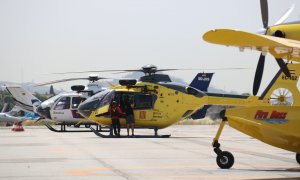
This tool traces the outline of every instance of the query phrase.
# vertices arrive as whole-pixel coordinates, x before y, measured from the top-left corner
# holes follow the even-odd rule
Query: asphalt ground
[[[137,179],[225,179],[300,179],[300,165],[296,162],[294,153],[279,149],[262,143],[226,126],[221,137],[222,150],[231,151],[235,157],[235,163],[232,169],[226,170],[220,169],[216,164],[216,156],[213,151],[211,144],[213,137],[217,130],[218,126],[211,126],[205,125],[199,126],[189,125],[183,126],[175,126],[159,131],[160,134],[171,134],[171,138],[102,138],[98,137],[93,133],[58,133],[52,132],[44,127],[25,127],[25,132],[13,132],[8,128],[4,127],[0,128],[0,179],[20,179],[24,180],[51,179],[51,180],[70,179],[74,180],[81,179],[107,179],[111,180],[124,179],[132,180]],[[136,130],[136,134],[153,134],[152,130]],[[122,134],[126,135],[126,130],[122,129]]]

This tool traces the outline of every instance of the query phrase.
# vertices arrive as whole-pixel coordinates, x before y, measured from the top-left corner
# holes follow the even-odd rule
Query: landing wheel
[[[74,125],[75,128],[79,128],[81,126],[79,125]]]
[[[89,124],[85,124],[85,128],[90,128],[92,126]]]
[[[223,151],[219,154],[218,155],[216,159],[216,161],[218,165],[221,169],[228,169],[232,167],[234,163],[234,157],[231,153],[226,151]]]
[[[296,155],[296,160],[300,165],[300,154],[298,152]]]

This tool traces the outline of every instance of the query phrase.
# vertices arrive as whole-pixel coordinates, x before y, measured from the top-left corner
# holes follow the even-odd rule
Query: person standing
[[[111,107],[110,111],[110,115],[112,120],[112,124],[114,133],[116,136],[120,137],[120,119],[119,119],[121,115],[125,115],[124,114],[120,108],[119,106],[118,108],[118,103],[115,101],[113,101]]]
[[[127,136],[129,136],[129,132],[130,130],[129,131],[130,127],[132,131],[132,136],[134,136],[134,127],[135,125],[134,114],[132,105],[128,99],[125,102],[125,108],[126,120],[127,132]]]

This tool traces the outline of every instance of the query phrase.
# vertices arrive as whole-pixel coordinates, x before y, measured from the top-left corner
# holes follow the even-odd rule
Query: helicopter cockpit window
[[[74,109],[78,108],[79,104],[85,101],[86,99],[87,98],[79,97],[73,97],[72,100],[72,108]]]
[[[81,105],[80,105],[79,109],[83,110],[81,111],[88,110],[94,110],[104,105],[105,105],[104,102],[107,103],[107,102],[110,103],[109,101],[109,97],[111,97],[111,94],[114,94],[114,91],[109,90],[105,90],[105,91],[100,92],[89,98]]]
[[[101,107],[111,103],[113,100],[115,96],[115,91],[110,91],[112,92],[107,93],[103,98],[100,103],[98,107]]]
[[[153,107],[153,96],[151,95],[140,94],[136,94],[134,97],[134,106],[135,104],[134,108],[137,109],[149,109]]]
[[[57,103],[55,107],[54,106],[54,110],[58,110],[69,109],[70,107],[70,99],[71,101],[70,97],[62,97]]]
[[[51,97],[43,102],[41,103],[41,107],[44,108],[48,107],[51,108],[52,108],[53,104],[58,101],[61,96],[59,93],[58,95]]]

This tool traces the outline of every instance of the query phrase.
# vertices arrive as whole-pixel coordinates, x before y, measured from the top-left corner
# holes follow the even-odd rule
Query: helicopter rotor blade
[[[89,80],[89,78],[69,78],[65,79],[55,80],[51,81],[42,83],[39,83],[35,86],[42,86],[46,85],[59,83],[64,82],[70,81],[81,80]]]
[[[70,72],[72,71],[68,72],[65,72],[51,73],[52,74],[64,75],[65,74],[76,74],[89,73],[93,73],[104,72],[108,72],[121,71],[119,70],[93,70],[91,71],[76,71]]]
[[[204,69],[198,68],[189,68],[173,69],[160,69],[155,72],[173,71],[181,71],[179,70],[186,71],[208,71],[223,70],[248,70],[253,68],[242,68],[236,67],[238,68],[202,68]],[[129,72],[130,71],[126,71],[124,72],[117,72],[112,74],[121,74]],[[139,70],[138,72],[144,72],[140,70]]]
[[[254,81],[253,88],[253,95],[257,95],[261,82],[263,74],[265,61],[265,57],[261,52],[261,55],[260,55],[256,70]]]
[[[183,70],[189,70],[187,69],[158,69],[157,72],[170,71]]]
[[[142,69],[127,69],[123,70],[119,69],[120,70],[102,70],[96,71],[98,70],[92,71],[82,71],[72,72],[68,72],[52,73],[55,74],[73,74],[90,73],[107,72],[116,72],[112,74],[121,74],[129,72],[142,72],[143,74],[144,70]],[[209,69],[203,68],[189,68],[171,69],[159,69],[155,71],[158,72],[169,71],[186,70],[198,70],[202,71],[207,70],[237,70],[248,69],[252,69],[250,68],[242,68],[238,67],[236,68],[207,68]]]
[[[248,70],[253,68],[236,67],[232,67],[234,68],[230,67],[228,68],[205,68],[201,69],[199,68],[185,69],[178,69],[181,70],[195,70],[204,71],[208,71],[223,70]]]

